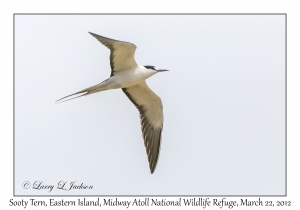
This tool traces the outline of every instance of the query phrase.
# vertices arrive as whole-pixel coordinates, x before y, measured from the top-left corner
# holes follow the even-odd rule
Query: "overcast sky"
[[[29,16],[15,15],[15,183],[15,191],[17,195],[70,195],[74,194],[93,195],[285,195],[285,15],[279,15],[149,15],[93,15]],[[142,65],[151,65],[171,71],[158,74],[147,80],[148,85],[163,100],[164,114],[164,126],[160,158],[155,172],[151,176],[141,132],[138,111],[121,90],[106,91],[59,104],[54,103],[57,99],[96,84],[108,78],[110,74],[109,50],[88,33],[88,31],[115,39],[131,42],[137,45],[135,60]],[[46,190],[22,189],[22,183],[39,181],[46,185],[56,185],[61,180],[69,182],[75,181],[79,184],[94,185],[93,190],[64,191],[56,189],[50,193]]]

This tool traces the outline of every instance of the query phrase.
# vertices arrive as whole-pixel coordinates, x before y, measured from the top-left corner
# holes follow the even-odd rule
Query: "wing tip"
[[[149,162],[150,169],[150,173],[153,174],[155,171],[157,165],[158,159],[153,163],[152,164]]]
[[[98,36],[100,35],[94,34],[96,33],[90,32],[88,31],[89,34],[95,37]]]
[[[155,167],[154,169],[150,169],[151,174],[153,174],[155,170]]]

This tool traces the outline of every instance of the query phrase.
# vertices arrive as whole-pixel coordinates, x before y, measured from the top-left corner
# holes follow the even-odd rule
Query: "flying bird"
[[[134,56],[137,46],[131,43],[112,39],[88,32],[101,43],[107,47],[110,51],[110,58],[111,74],[109,78],[98,84],[62,98],[55,102],[64,102],[70,100],[102,91],[121,88],[122,90],[139,111],[140,117],[142,134],[147,154],[151,175],[155,170],[159,156],[161,144],[161,135],[163,127],[163,111],[162,102],[159,96],[156,95],[148,86],[145,80],[150,77],[159,72],[169,71],[164,69],[158,69],[154,66],[149,65],[143,66],[136,63]]]

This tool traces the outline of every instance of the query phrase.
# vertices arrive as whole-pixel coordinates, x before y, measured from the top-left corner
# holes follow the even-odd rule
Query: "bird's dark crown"
[[[147,65],[143,67],[146,67],[144,68],[155,70],[156,72],[157,68],[155,66]]]

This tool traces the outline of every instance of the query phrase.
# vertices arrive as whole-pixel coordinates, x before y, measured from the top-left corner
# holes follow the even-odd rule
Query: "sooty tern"
[[[98,84],[62,98],[55,102],[63,102],[102,91],[121,88],[122,90],[130,100],[137,108],[140,114],[142,134],[147,154],[151,173],[153,173],[156,167],[158,161],[161,143],[161,134],[163,127],[163,111],[162,102],[159,96],[156,95],[147,85],[145,81],[148,78],[159,72],[169,71],[167,70],[158,69],[154,66],[146,65],[147,66],[138,65],[135,60],[134,56],[136,49],[136,45],[128,42],[120,41],[108,38],[89,32],[89,33],[110,50],[110,58],[111,74],[109,78]]]

